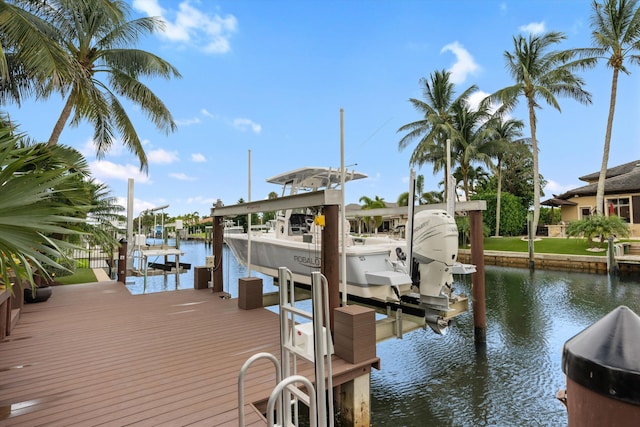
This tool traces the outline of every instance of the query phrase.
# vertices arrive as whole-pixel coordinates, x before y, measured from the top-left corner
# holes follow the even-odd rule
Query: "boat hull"
[[[321,270],[320,246],[318,243],[279,239],[274,236],[255,235],[251,237],[251,265],[248,267],[248,239],[246,234],[226,235],[224,239],[240,263],[251,269],[272,277],[278,277],[278,267],[287,267],[293,274],[294,281],[309,285],[311,280],[311,273]],[[408,274],[389,261],[396,250],[391,242],[387,245],[355,245],[347,247],[346,254],[347,293],[366,298],[388,299],[397,300],[397,295],[392,286],[396,287],[399,294],[411,292],[411,280]],[[340,278],[342,278],[342,266],[340,262]],[[398,246],[403,242],[398,242]]]

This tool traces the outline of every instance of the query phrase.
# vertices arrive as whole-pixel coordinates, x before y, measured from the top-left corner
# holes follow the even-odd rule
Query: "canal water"
[[[194,267],[205,265],[206,256],[212,255],[212,245],[201,241],[189,240],[180,242],[180,249],[185,253],[180,258],[180,263],[186,263],[191,264],[191,268],[184,273],[176,280],[176,274],[170,273],[165,275],[149,276],[144,287],[144,277],[128,277],[126,286],[132,294],[139,294],[169,291],[183,289],[194,289]],[[231,250],[223,244],[223,283],[224,291],[229,293],[235,298],[238,294],[238,278],[247,277],[247,269],[236,261]],[[279,290],[273,284],[273,278],[252,271],[251,276],[263,278],[263,292],[271,292]],[[149,262],[164,263],[164,256],[149,258]],[[167,244],[175,246],[175,241],[170,239]],[[175,261],[172,256],[168,261]],[[163,243],[158,239],[157,244]]]
[[[640,278],[610,278],[604,275],[507,268],[486,266],[487,344],[479,348],[474,344],[472,311],[456,318],[445,337],[421,330],[405,334],[403,339],[393,339],[377,344],[377,354],[381,360],[381,370],[371,374],[372,426],[452,426],[567,426],[567,414],[563,405],[555,399],[556,392],[565,386],[565,379],[561,369],[562,347],[567,340],[622,304],[640,314]],[[224,261],[224,290],[237,297],[237,278],[247,276],[246,270],[238,264],[225,246]],[[211,254],[211,247],[200,242],[186,242],[180,245],[185,252],[182,262],[191,262],[194,266],[204,264],[204,256]],[[166,280],[161,276],[148,278],[147,293],[175,289],[175,276],[171,275]],[[456,283],[456,291],[471,294],[471,277],[465,277]],[[193,288],[193,272],[182,274],[180,288]],[[127,285],[132,293],[143,293],[137,277],[136,283]],[[265,277],[265,291],[276,290],[271,279]]]

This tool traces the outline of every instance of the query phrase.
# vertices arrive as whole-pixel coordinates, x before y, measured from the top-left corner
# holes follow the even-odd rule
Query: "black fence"
[[[115,256],[112,249],[104,249],[98,246],[97,246],[86,249],[77,249],[73,251],[73,257],[76,261],[78,266],[89,268],[103,268],[108,274],[110,278],[111,276]]]

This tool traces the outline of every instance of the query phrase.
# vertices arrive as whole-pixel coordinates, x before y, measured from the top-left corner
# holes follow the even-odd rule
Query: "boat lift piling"
[[[212,292],[223,292],[223,279],[222,258],[222,254],[224,234],[224,217],[220,216],[215,216],[213,223],[213,248],[212,248],[214,259],[214,266],[212,269],[212,285],[211,283]]]
[[[476,345],[486,345],[486,330],[487,326],[486,315],[485,280],[485,276],[483,246],[483,233],[482,210],[471,210],[469,214],[471,249],[471,263],[476,266],[476,272],[472,274],[472,294],[474,326],[474,340]]]
[[[334,309],[340,307],[339,272],[339,229],[338,225],[339,221],[339,210],[337,205],[329,205],[324,207],[323,212],[325,216],[325,225],[322,229],[321,248],[321,272],[326,278],[328,282],[328,292],[329,314],[328,325],[331,331],[334,332]]]

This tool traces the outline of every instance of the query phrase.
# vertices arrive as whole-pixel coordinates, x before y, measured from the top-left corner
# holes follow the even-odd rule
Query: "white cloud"
[[[243,131],[251,130],[254,134],[260,134],[262,130],[262,126],[250,119],[246,118],[238,118],[232,119],[212,113],[205,109],[201,109],[201,114],[206,117],[210,118],[214,120],[221,120],[226,124],[233,127],[238,130]]]
[[[176,124],[180,126],[187,126],[200,123],[200,119],[198,117],[194,117],[194,118],[178,120],[176,120]]]
[[[233,120],[233,127],[242,131],[245,131],[250,128],[252,132],[256,134],[260,134],[262,129],[261,125],[256,123],[249,119],[243,118],[237,118]]]
[[[524,33],[536,34],[540,34],[545,32],[545,25],[544,21],[538,23],[534,22],[524,25],[519,27],[519,31],[523,32]]]
[[[170,152],[163,149],[151,150],[147,155],[149,164],[170,164],[179,160],[178,153],[175,151]]]
[[[132,177],[136,183],[143,183],[151,184],[152,182],[148,175],[141,172],[138,166],[135,166],[130,164],[122,165],[107,161],[101,160],[103,161],[94,161],[89,164],[93,177],[103,182],[109,179],[115,179],[125,181]]]
[[[157,0],[134,0],[132,4],[135,9],[139,11],[145,12],[148,16],[161,16],[164,14],[165,10],[158,4]]]
[[[470,95],[468,99],[468,104],[476,111],[479,106],[480,102],[488,96],[491,94],[484,92],[480,90],[478,90]]]
[[[134,197],[133,210],[133,218],[137,218],[141,212],[155,208],[164,204],[164,200],[158,203],[155,203],[139,199]],[[128,201],[126,197],[116,197],[117,204],[126,208],[128,204]]]
[[[441,49],[441,53],[448,52],[452,52],[456,57],[456,61],[449,70],[451,74],[450,78],[452,83],[457,84],[463,83],[469,74],[474,74],[480,71],[480,66],[476,63],[471,55],[460,43],[456,41],[445,46]]]
[[[561,184],[553,180],[548,179],[546,185],[543,190],[547,197],[552,197],[553,194],[558,195],[579,187],[584,184]]]
[[[216,115],[211,113],[207,110],[206,109],[202,109],[201,112],[201,114],[205,116],[213,119],[217,119],[219,117]]]
[[[162,8],[157,0],[133,0],[133,8],[150,16],[158,16],[165,22],[165,30],[161,35],[167,40],[187,46],[194,46],[204,52],[214,54],[222,54],[231,51],[229,40],[232,34],[236,32],[238,24],[237,19],[232,15],[221,16],[217,14],[209,15],[193,6],[189,0],[182,1],[179,5],[177,11]]]
[[[184,181],[193,181],[197,180],[197,178],[188,176],[186,174],[182,173],[170,173],[169,176],[176,179]]]
[[[95,157],[97,152],[97,148],[94,141],[91,137],[82,146],[77,149],[85,158],[89,159]],[[113,157],[117,157],[121,155],[124,151],[125,147],[120,141],[116,140],[111,146],[106,154]]]
[[[207,161],[205,156],[203,154],[199,153],[193,153],[191,156],[191,160],[196,163],[202,163]]]

